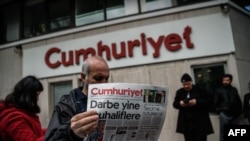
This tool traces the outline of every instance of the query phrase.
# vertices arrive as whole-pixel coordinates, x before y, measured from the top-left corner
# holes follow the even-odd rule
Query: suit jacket
[[[189,107],[183,107],[179,105],[180,101],[185,99],[187,95],[187,91],[186,91],[182,88],[178,89],[173,103],[174,108],[178,109],[179,110],[177,124],[176,132],[183,133],[185,132],[185,129],[187,122],[192,122],[194,126],[195,129],[194,129],[197,135],[207,135],[213,133],[213,130],[208,111],[208,106],[210,102],[210,101],[207,94],[194,85],[191,91],[189,91],[190,97],[190,99],[195,98],[197,102],[195,106]]]

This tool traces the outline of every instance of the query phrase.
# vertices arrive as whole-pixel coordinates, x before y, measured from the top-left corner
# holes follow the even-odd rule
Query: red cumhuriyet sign
[[[141,48],[141,51],[142,55],[148,55],[148,46],[153,47],[153,51],[152,55],[154,59],[160,56],[160,49],[163,45],[168,51],[173,52],[180,50],[182,47],[182,43],[183,41],[185,45],[187,48],[191,48],[195,47],[191,40],[190,36],[192,29],[188,26],[184,28],[183,34],[182,36],[176,33],[171,33],[167,35],[163,35],[157,36],[159,37],[155,39],[152,37],[147,37],[145,33],[141,33],[139,39],[129,40],[120,42],[120,46],[119,44],[114,42],[108,45],[103,43],[103,41],[99,41],[96,46],[97,50],[94,49],[96,48],[91,47],[85,48],[81,48],[77,50],[70,50],[67,52],[63,51],[58,47],[53,47],[49,49],[46,53],[45,58],[45,64],[51,68],[57,68],[61,66],[62,65],[67,67],[75,64],[79,65],[82,60],[85,60],[89,55],[92,56],[96,55],[100,56],[104,56],[103,53],[105,53],[106,58],[104,59],[109,60],[111,60],[111,57],[118,60],[119,59],[129,57],[133,57],[134,55],[134,48]],[[58,60],[51,60],[51,55],[58,55],[60,56]],[[117,48],[120,48],[118,53]]]

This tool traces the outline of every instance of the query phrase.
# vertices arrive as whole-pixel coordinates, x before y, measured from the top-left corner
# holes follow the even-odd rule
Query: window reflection
[[[90,23],[94,23],[100,21],[104,21],[104,5],[103,0],[76,0],[76,6],[77,4],[76,11],[76,26],[89,24]]]
[[[141,5],[141,9],[143,13],[144,12],[156,10],[165,8],[172,7],[173,5],[173,1],[175,0],[140,0]]]
[[[179,5],[183,5],[192,4],[205,1],[210,1],[208,0],[177,0],[177,4]]]
[[[0,10],[0,30],[0,43],[4,43],[12,41],[15,41],[19,39],[20,27],[19,29],[20,23],[20,9],[19,7],[20,3],[18,2],[13,3],[15,4],[9,5],[5,7]]]
[[[40,35],[45,33],[46,32],[45,19],[45,14],[44,1],[42,0],[27,0],[25,1],[24,16],[24,31],[23,35],[25,39],[26,38]]]
[[[49,14],[50,26],[50,30],[54,30],[66,27],[69,27],[71,23],[70,12],[70,1],[68,0],[53,0],[49,1]]]
[[[138,4],[138,2],[134,0],[108,0],[107,3],[106,12],[107,10],[107,19],[111,19],[125,16],[134,14],[139,13]]]
[[[142,14],[146,12],[150,12],[185,5],[208,1],[210,0],[20,0],[22,1],[14,0],[5,0],[0,2],[0,44],[2,44],[26,38],[29,38],[65,29],[71,27],[86,25],[106,21],[112,19],[123,17],[135,14]]]

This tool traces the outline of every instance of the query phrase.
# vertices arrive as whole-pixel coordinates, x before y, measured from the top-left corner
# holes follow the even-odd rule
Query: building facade
[[[15,32],[14,24],[7,28],[0,46],[0,66],[1,78],[0,93],[1,99],[11,92],[14,85],[19,79],[27,75],[34,75],[40,79],[44,86],[44,90],[40,97],[39,103],[41,107],[40,119],[45,128],[48,124],[54,106],[62,95],[68,93],[71,89],[82,85],[80,79],[81,64],[83,60],[92,55],[99,55],[104,57],[107,61],[111,69],[109,82],[139,83],[163,86],[167,86],[169,90],[166,119],[159,140],[183,140],[183,136],[175,132],[178,112],[172,105],[176,90],[181,87],[180,78],[183,73],[187,73],[191,74],[196,84],[205,87],[211,96],[216,88],[219,84],[221,75],[225,73],[230,73],[234,76],[233,85],[237,87],[242,99],[244,93],[247,92],[247,85],[250,80],[249,71],[250,73],[250,41],[248,37],[250,21],[250,13],[243,9],[239,4],[226,0],[212,0],[208,1],[200,0],[193,1],[147,0],[130,1],[124,0],[122,5],[118,4],[110,4],[106,3],[104,12],[100,12],[100,7],[91,12],[83,6],[76,10],[73,29],[71,26],[72,22],[68,22],[73,18],[53,19],[47,24],[30,26],[29,22],[23,18],[22,30],[18,30],[18,38]],[[219,116],[215,114],[211,104],[210,115],[215,133],[208,136],[208,140],[219,140]],[[77,4],[82,4],[81,1],[76,0]],[[32,5],[32,3],[27,1],[26,5]],[[55,11],[54,16],[58,15]],[[53,10],[53,4],[50,5]],[[243,118],[241,123],[244,124]],[[68,26],[72,28],[64,28]]]

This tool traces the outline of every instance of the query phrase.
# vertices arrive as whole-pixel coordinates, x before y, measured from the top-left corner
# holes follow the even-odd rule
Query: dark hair
[[[187,82],[192,81],[192,79],[190,75],[186,73],[184,74],[183,74],[181,78],[181,82]]]
[[[221,77],[223,78],[227,77],[232,81],[233,80],[233,76],[230,74],[225,74]]]
[[[37,92],[39,92],[43,91],[43,87],[41,83],[38,79],[33,76],[26,76],[17,83],[14,88],[13,92],[6,96],[5,99],[5,104],[8,106],[14,104],[16,107],[32,113],[39,113],[40,111],[40,107],[38,106],[37,99]]]

